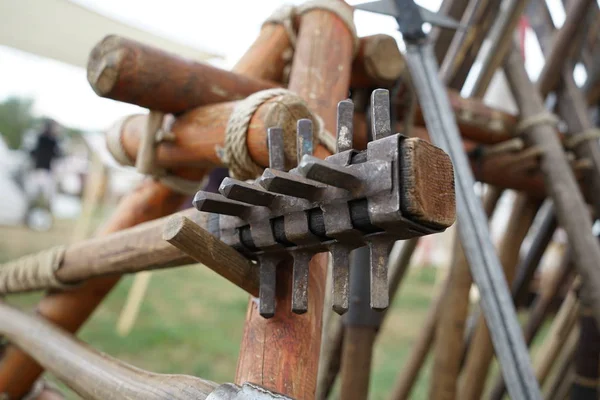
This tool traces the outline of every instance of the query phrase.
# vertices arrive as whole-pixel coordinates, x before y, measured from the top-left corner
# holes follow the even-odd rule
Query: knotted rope
[[[321,118],[311,113],[303,99],[294,93],[285,89],[276,88],[257,92],[238,102],[229,119],[226,129],[224,146],[221,150],[221,160],[229,168],[231,176],[241,180],[253,179],[261,174],[264,168],[256,163],[250,156],[247,145],[247,134],[250,122],[257,109],[266,102],[272,100],[280,105],[280,107],[272,107],[264,118],[264,125],[268,127],[279,127],[283,129],[284,135],[284,148],[287,167],[295,165],[296,157],[296,121],[303,118],[307,118],[313,121],[313,139],[317,143],[321,143],[331,152],[335,152],[335,140],[331,134],[325,131]]]
[[[62,262],[65,250],[65,246],[59,246],[31,255],[23,257],[11,262],[0,265],[0,294],[4,294],[45,289],[52,288],[63,289],[73,286],[62,283],[56,278],[55,273],[60,267]]]
[[[572,149],[576,147],[580,144],[587,141],[592,140],[596,140],[600,139],[600,129],[596,128],[591,128],[580,133],[568,136],[564,141],[565,147]]]
[[[297,38],[297,34],[294,25],[294,18],[313,10],[326,10],[336,15],[345,25],[351,34],[353,41],[354,55],[358,51],[359,41],[353,18],[353,9],[343,2],[336,0],[312,0],[304,3],[298,6],[288,5],[284,5],[273,12],[265,21],[263,25],[271,23],[280,24],[284,27],[288,35],[292,48],[296,48]]]
[[[155,165],[153,154],[149,158],[152,160],[149,165],[142,169],[138,165],[138,169],[141,173],[149,175],[160,181],[164,185],[177,192],[190,195],[195,194],[201,187],[205,180],[197,181],[190,180],[169,174],[167,170],[159,167]],[[123,146],[121,134],[122,128],[131,116],[121,120],[111,129],[107,132],[107,147],[109,151],[118,163],[125,166],[136,166],[135,161],[129,157]],[[151,132],[145,132],[146,135],[151,135],[153,139],[152,148],[150,151],[156,152],[156,144],[166,141],[170,141],[174,140],[174,136],[168,127],[170,123],[163,123],[167,117],[161,114],[151,111],[148,117],[149,122],[153,119],[158,119],[157,124],[149,123],[147,127]],[[141,146],[138,158],[143,157]]]
[[[530,129],[535,126],[542,125],[550,125],[555,126],[558,124],[559,120],[557,116],[549,112],[543,111],[520,120],[515,129],[516,134],[519,135],[524,133]]]

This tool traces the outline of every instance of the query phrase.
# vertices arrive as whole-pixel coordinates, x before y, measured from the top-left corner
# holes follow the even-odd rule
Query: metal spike
[[[378,310],[384,310],[388,308],[389,304],[388,273],[387,265],[391,246],[393,245],[394,241],[385,235],[373,236],[369,241],[370,259],[370,272],[371,308]]]
[[[377,89],[372,92],[371,99],[371,123],[373,140],[377,140],[391,135],[391,125],[390,106],[389,91],[385,89]]]
[[[306,312],[308,308],[308,292],[309,270],[309,264],[314,254],[304,251],[297,251],[292,253],[293,259],[292,299],[291,307],[293,312],[297,314],[302,314]]]
[[[335,312],[341,315],[347,312],[349,305],[349,283],[350,253],[353,247],[347,246],[340,243],[330,245],[329,250],[331,254],[332,264],[332,297],[333,301],[332,307]]]
[[[338,103],[337,110],[337,119],[336,142],[336,153],[337,153],[353,149],[353,123],[354,105],[351,100],[343,100]]]
[[[313,180],[326,184],[351,191],[359,190],[362,186],[361,180],[347,170],[349,169],[344,168],[309,155],[305,155],[302,159],[297,168],[297,171],[307,178]]]
[[[307,154],[312,156],[313,152],[313,134],[312,121],[309,119],[301,119],[297,121],[297,162],[299,163],[303,156]]]
[[[268,139],[269,157],[269,167],[272,169],[281,170],[281,171],[285,170],[285,155],[283,133],[283,128],[274,127],[268,128],[267,135]]]
[[[200,211],[216,213],[220,214],[240,217],[250,210],[250,206],[242,202],[231,200],[219,194],[201,191],[194,196],[193,203],[194,207]]]
[[[316,199],[327,186],[317,182],[309,180],[299,175],[294,175],[284,172],[270,169],[266,169],[263,174],[258,180],[258,183],[264,188],[269,191],[295,197],[312,200]]]
[[[264,190],[262,187],[230,178],[226,177],[222,182],[219,188],[220,193],[229,199],[241,201],[248,204],[269,207],[278,196],[270,192]]]
[[[279,262],[279,260],[275,257],[270,257],[264,256],[259,258],[260,267],[259,268],[259,312],[262,317],[266,318],[270,318],[275,315],[276,301],[276,268]]]

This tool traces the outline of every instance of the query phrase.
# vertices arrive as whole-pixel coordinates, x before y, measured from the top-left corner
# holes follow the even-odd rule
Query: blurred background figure
[[[51,119],[46,119],[43,124],[41,130],[35,139],[33,146],[29,151],[32,169],[27,175],[25,179],[25,192],[27,197],[28,209],[25,219],[25,223],[31,228],[37,230],[47,230],[51,228],[52,222],[51,204],[56,190],[56,182],[55,171],[53,167],[57,159],[63,156],[60,141],[60,127],[58,123]]]

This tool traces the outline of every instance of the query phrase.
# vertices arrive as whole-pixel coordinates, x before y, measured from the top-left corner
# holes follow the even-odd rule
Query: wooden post
[[[309,268],[309,312],[302,315],[292,314],[291,309],[291,265],[278,267],[277,286],[277,303],[275,316],[267,320],[259,315],[256,303],[250,300],[235,382],[251,381],[295,398],[314,398],[322,329],[322,315],[327,255],[321,254],[314,257]],[[290,79],[289,88],[305,99],[311,109],[318,110],[328,131],[335,132],[336,104],[347,97],[350,79],[350,68],[353,56],[353,39],[350,32],[342,20],[330,11],[315,9],[302,14],[297,45]],[[294,338],[293,344],[286,338]]]
[[[472,281],[468,263],[458,237],[455,237],[453,259],[448,278],[449,282],[445,297],[440,306],[440,310],[435,337],[435,347],[429,398],[434,399],[456,399],[456,387],[464,350],[464,330],[469,308],[469,297]],[[484,209],[489,220],[503,191],[495,187],[491,187],[484,197]]]
[[[457,398],[464,399],[479,399],[482,395],[490,363],[493,357],[494,351],[488,329],[484,319],[480,316],[461,376]],[[498,252],[502,263],[507,282],[512,282],[519,256],[521,244],[529,229],[539,206],[539,202],[531,199],[524,195],[519,195],[515,200],[507,228]]]

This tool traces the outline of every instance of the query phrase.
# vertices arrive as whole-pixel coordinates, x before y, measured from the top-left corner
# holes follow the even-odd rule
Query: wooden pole
[[[493,357],[494,351],[488,329],[484,319],[480,316],[460,379],[458,393],[458,399],[478,399],[482,396],[490,363]],[[511,283],[515,275],[521,244],[529,229],[539,206],[539,202],[531,199],[524,195],[519,195],[515,200],[507,228],[498,252],[502,263],[507,282]]]
[[[430,35],[430,39],[434,45],[434,50],[438,64],[441,64],[449,48],[456,31],[452,29],[446,29],[438,27],[434,27]],[[440,7],[439,12],[440,14],[445,15],[455,20],[460,21],[463,14],[468,4],[468,0],[443,0]]]
[[[469,297],[472,281],[468,263],[458,237],[455,237],[454,254],[450,272],[448,278],[449,282],[445,297],[441,305],[435,336],[435,346],[429,397],[433,399],[456,399],[456,386],[460,370],[460,366],[464,350],[464,331],[469,308]],[[503,191],[495,187],[490,187],[484,198],[484,209],[489,220],[492,217],[494,210]]]
[[[574,261],[584,282],[594,288],[600,288],[600,272],[596,266],[596,260],[600,259],[600,247],[597,240],[592,233],[592,225],[587,207],[565,155],[556,136],[555,129],[548,125],[538,124],[526,130],[524,134],[524,139],[530,146],[538,146],[542,150],[541,165],[547,189],[555,204],[558,220],[567,233],[573,252]],[[541,98],[536,92],[526,73],[521,56],[515,46],[506,62],[505,68],[510,86],[520,107],[523,119],[530,118],[545,112],[544,106]],[[600,321],[600,291],[594,290],[590,296],[589,301],[593,306],[597,321]]]
[[[573,363],[578,340],[577,329],[574,329],[570,336],[568,337],[561,350],[560,357],[556,360],[553,373],[548,379],[545,398],[549,400],[563,400],[569,398],[568,395],[575,377],[574,367]],[[570,398],[574,400],[584,399],[586,398],[570,396]],[[595,396],[594,400],[598,399]]]
[[[250,300],[236,376],[236,382],[251,381],[295,398],[314,398],[321,340],[323,300],[327,258],[325,254],[314,256],[309,269],[309,313],[298,315],[291,312],[291,281],[292,271],[289,265],[278,268],[277,285],[277,303],[275,316],[267,320],[260,316],[255,302]],[[313,9],[302,15],[290,80],[289,89],[300,95],[313,110],[318,110],[329,132],[335,132],[336,104],[347,97],[350,80],[350,71],[353,55],[353,41],[350,31],[339,17],[327,10]],[[285,337],[294,337],[294,343],[290,343]],[[281,332],[287,332],[283,338]]]
[[[94,400],[106,400],[124,398],[133,400],[204,399],[217,387],[215,383],[198,378],[182,375],[162,375],[140,370],[83,345],[66,332],[41,318],[27,315],[0,301],[0,333],[8,338],[15,345],[28,351],[35,359],[83,398]]]
[[[585,400],[598,400],[599,372],[600,344],[600,332],[589,308],[581,307],[579,319],[580,330],[574,356],[574,380],[571,389],[571,398]]]

